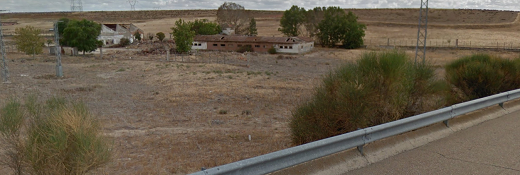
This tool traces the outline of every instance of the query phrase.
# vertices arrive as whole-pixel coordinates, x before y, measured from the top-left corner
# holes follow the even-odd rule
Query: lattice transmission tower
[[[426,53],[427,29],[428,19],[428,0],[421,0],[421,4],[419,18],[417,41],[415,59],[415,64],[417,64],[417,59],[422,60],[423,65],[425,63]]]
[[[135,11],[135,5],[137,2],[137,0],[128,0],[128,1],[131,6],[131,11]]]
[[[1,66],[2,70],[1,73],[3,78],[3,82],[5,83],[9,81],[8,80],[9,74],[7,65],[6,60],[6,55],[5,46],[3,40],[3,33],[1,19],[0,20],[0,47],[2,59]]]
[[[75,12],[74,11],[82,12],[83,10],[82,0],[70,0],[71,2],[71,11]]]

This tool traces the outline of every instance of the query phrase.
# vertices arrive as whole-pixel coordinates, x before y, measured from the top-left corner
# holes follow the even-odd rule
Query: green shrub
[[[244,45],[240,47],[240,48],[236,51],[240,53],[249,52],[253,52],[253,49],[251,45]]]
[[[380,53],[373,52],[364,54],[357,63],[348,63],[340,67],[326,76],[319,87],[315,91],[314,96],[308,101],[301,104],[294,110],[290,125],[293,144],[301,144],[341,134],[363,128],[376,125],[411,116],[443,106],[443,98],[431,98],[444,92],[445,82],[434,79],[434,71],[430,66],[424,65],[414,66],[413,62],[408,58],[404,52],[393,51]]]
[[[492,56],[485,54],[476,54],[469,56],[463,57],[446,65],[446,80],[451,84],[461,91],[463,95],[459,98],[452,102],[453,103],[480,98],[507,91],[516,89],[520,87],[520,66],[518,59],[513,61]]]
[[[275,48],[273,47],[272,47],[268,49],[268,53],[271,54],[276,54],[277,52]]]
[[[125,38],[121,38],[120,41],[119,45],[122,47],[123,47],[127,46],[131,44],[129,39]]]
[[[15,169],[18,175],[23,173],[22,168],[25,166],[29,174],[85,174],[90,171],[101,166],[109,161],[111,156],[111,149],[106,139],[102,136],[99,122],[91,115],[86,107],[81,103],[71,103],[63,98],[54,98],[47,100],[45,104],[40,104],[34,96],[30,96],[26,101],[24,107],[15,101],[10,102],[3,107],[0,119],[0,130],[4,133],[4,131],[22,133],[18,139],[18,145],[11,145],[12,149],[9,150],[10,162],[13,163],[12,155],[18,155],[17,160],[21,161],[19,169]]]

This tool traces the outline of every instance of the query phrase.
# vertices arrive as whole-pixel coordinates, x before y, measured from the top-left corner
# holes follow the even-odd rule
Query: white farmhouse
[[[132,24],[101,24],[102,28],[101,33],[98,37],[97,39],[103,41],[104,44],[107,45],[119,44],[121,39],[125,38],[129,39],[132,44],[135,39],[133,34],[137,31],[141,34],[141,38],[144,38],[144,31]]]

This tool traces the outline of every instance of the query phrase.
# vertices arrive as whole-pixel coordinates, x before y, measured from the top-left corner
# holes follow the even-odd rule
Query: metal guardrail
[[[502,107],[504,102],[520,98],[520,89],[510,91],[446,107],[441,109],[391,122],[347,133],[298,146],[255,157],[201,171],[191,174],[194,175],[216,175],[221,174],[242,175],[246,174],[250,175],[270,173],[322,157],[327,156],[342,151],[357,147],[361,152],[364,145],[371,142],[420,128],[436,123],[443,122],[448,126],[448,120],[461,115],[498,104]]]

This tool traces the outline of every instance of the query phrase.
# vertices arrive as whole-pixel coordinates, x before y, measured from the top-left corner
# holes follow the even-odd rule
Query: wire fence
[[[428,39],[426,43],[426,47],[437,48],[460,48],[481,49],[516,50],[520,50],[520,42],[504,41],[486,41],[472,40],[450,39]],[[414,40],[408,39],[397,39],[388,38],[384,39],[365,39],[365,44],[368,46],[394,47],[415,47],[417,44],[417,40],[413,39]]]

